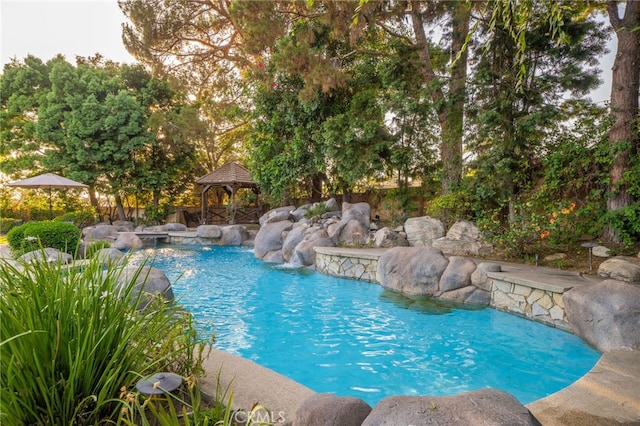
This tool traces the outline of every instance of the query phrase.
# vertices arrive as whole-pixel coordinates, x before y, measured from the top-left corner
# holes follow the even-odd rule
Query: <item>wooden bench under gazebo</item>
[[[260,201],[258,184],[251,179],[249,171],[238,163],[232,162],[220,167],[196,180],[196,184],[203,185],[201,200],[201,215],[200,220],[201,224],[225,224],[242,223],[246,224],[257,223],[262,213],[262,207]],[[255,196],[255,207],[245,206],[239,206],[237,202],[237,192],[241,189],[249,189]],[[209,191],[213,189],[213,204],[209,203]],[[227,204],[223,204],[226,196]]]

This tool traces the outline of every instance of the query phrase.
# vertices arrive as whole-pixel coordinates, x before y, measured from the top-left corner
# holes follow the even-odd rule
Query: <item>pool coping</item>
[[[549,396],[525,405],[537,420],[544,426],[583,426],[636,425],[640,424],[640,379],[632,373],[640,370],[640,351],[625,351],[618,350],[604,353],[594,367],[581,378],[569,386]],[[242,409],[249,413],[256,404],[260,404],[272,413],[270,418],[282,420],[278,423],[291,424],[295,416],[295,411],[299,404],[316,392],[297,382],[245,358],[219,350],[214,349],[203,364],[207,375],[201,382],[201,389],[204,395],[212,399],[218,387],[229,392],[233,391],[232,409]]]

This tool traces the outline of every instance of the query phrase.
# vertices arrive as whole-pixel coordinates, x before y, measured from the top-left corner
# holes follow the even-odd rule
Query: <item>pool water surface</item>
[[[153,256],[155,267],[162,269],[172,283],[175,296],[194,316],[200,333],[215,333],[217,348],[243,357],[282,374],[316,391],[361,398],[372,406],[385,397],[395,395],[448,395],[489,387],[508,391],[524,404],[551,394],[571,384],[594,366],[601,354],[572,334],[492,309],[464,309],[423,299],[413,299],[381,289],[380,285],[328,276],[305,269],[294,269],[257,260],[249,249],[234,247],[185,247],[163,246],[157,249],[141,251],[135,257]]]

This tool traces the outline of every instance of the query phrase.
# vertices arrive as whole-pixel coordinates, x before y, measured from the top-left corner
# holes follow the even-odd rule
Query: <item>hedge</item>
[[[19,255],[42,248],[53,248],[73,255],[78,247],[81,235],[81,230],[74,225],[69,223],[57,221],[43,221],[41,222],[31,222],[12,228],[7,235],[8,242],[13,252],[17,255]]]

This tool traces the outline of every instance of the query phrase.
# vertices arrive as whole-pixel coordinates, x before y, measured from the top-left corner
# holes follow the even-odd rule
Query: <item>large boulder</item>
[[[287,260],[294,266],[310,266],[315,264],[316,253],[313,247],[332,247],[335,245],[333,241],[324,230],[318,230],[311,234],[297,245],[294,250],[291,257]]]
[[[338,397],[334,395],[318,393],[311,396],[303,400],[296,409],[295,419],[293,423],[294,426],[361,426],[371,411],[371,407],[367,403],[360,399],[353,397]]]
[[[471,286],[471,276],[476,268],[476,264],[468,258],[456,256],[450,256],[448,264],[440,279],[439,290],[443,292],[446,292],[459,289],[459,288]]]
[[[120,250],[134,250],[144,246],[143,241],[139,238],[137,234],[133,232],[120,232],[117,237],[117,238],[111,245],[112,248]]]
[[[297,245],[302,242],[310,228],[308,224],[304,223],[295,223],[284,239],[282,247],[283,255],[285,261],[289,261]]]
[[[166,301],[173,301],[174,297],[170,281],[162,270],[149,266],[145,266],[141,268],[134,265],[127,265],[122,269],[122,273],[118,277],[118,282],[120,286],[128,285],[131,281],[135,279],[135,286],[132,293],[133,301],[138,300],[137,309],[141,310],[147,307],[154,297],[162,296]]]
[[[336,198],[331,198],[323,202],[326,210],[328,211],[326,212],[333,212],[340,211],[340,207],[337,202]]]
[[[84,228],[82,232],[83,234],[83,238],[87,241],[105,240],[111,242],[113,242],[117,237],[119,232],[130,232],[132,231],[129,227],[125,226],[119,226],[107,224],[100,224],[100,225],[88,227]]]
[[[368,242],[369,234],[369,227],[364,225],[358,220],[353,219],[346,221],[341,221],[340,231],[331,235],[338,243],[347,246],[359,246],[364,245]]]
[[[640,350],[640,286],[614,280],[606,280],[599,283],[587,286],[575,287],[564,293],[563,298],[567,319],[574,333],[601,351],[605,352],[611,350],[628,348]]]
[[[312,204],[306,204],[304,205],[299,207],[292,212],[291,213],[292,219],[296,222],[298,222],[306,218],[306,217],[309,213],[309,210],[312,206]]]
[[[373,240],[375,247],[382,248],[387,248],[401,246],[409,246],[409,244],[406,237],[395,231],[387,227],[383,227],[375,232]]]
[[[264,214],[259,218],[259,223],[261,227],[268,223],[270,223],[287,220],[291,220],[291,213],[296,210],[295,206],[284,206],[286,207],[281,207],[270,210]]]
[[[435,295],[439,290],[439,284],[440,278],[447,267],[449,260],[443,255],[441,251],[430,247],[396,247],[388,250],[378,259],[378,274],[381,280],[380,285],[385,288],[413,295]]]
[[[293,226],[293,222],[287,220],[283,221],[266,223],[260,227],[254,241],[254,253],[257,258],[264,258],[267,253],[281,250],[283,246],[283,233],[291,230]]]
[[[239,225],[229,225],[221,227],[221,236],[219,242],[219,246],[239,246],[244,244],[250,237],[249,233],[245,226]]]
[[[40,262],[65,264],[70,263],[74,258],[69,254],[50,247],[36,250],[24,254],[17,259],[21,263],[36,263]]]
[[[100,262],[106,265],[120,262],[124,258],[124,254],[119,250],[110,246],[109,248],[103,248],[97,251],[92,255],[92,259],[96,259]]]
[[[488,272],[500,272],[501,268],[500,264],[488,262],[482,262],[477,265],[475,270],[471,276],[471,284],[483,290],[490,292],[492,289],[492,282],[488,278]]]
[[[121,220],[117,220],[112,222],[112,225],[118,227],[122,229],[126,229],[128,231],[134,231],[135,227],[135,226],[134,222],[130,221]],[[127,232],[123,230],[122,232]]]
[[[363,245],[367,243],[370,226],[370,206],[366,203],[357,203],[353,204],[344,202],[342,208],[342,217],[338,222],[331,224],[327,227],[328,234],[335,240],[337,244],[343,244],[349,246]]]
[[[640,261],[631,257],[626,257],[618,256],[609,259],[601,263],[598,269],[598,275],[604,277],[627,282],[640,282]]]
[[[405,221],[404,228],[409,245],[414,246],[431,246],[434,240],[445,236],[445,229],[442,221],[426,216],[420,217],[410,218]]]
[[[396,426],[400,425],[429,426],[507,425],[530,426],[541,426],[531,413],[510,394],[495,389],[483,389],[476,391],[463,393],[451,396],[397,396],[385,398],[377,404],[361,426]]]
[[[476,256],[488,254],[492,251],[492,246],[482,240],[482,236],[478,228],[471,222],[460,220],[455,223],[447,233],[445,237],[434,240],[432,246],[439,249],[444,253],[448,255],[469,256]]]
[[[220,226],[216,225],[199,225],[196,229],[196,237],[200,238],[219,239],[222,235],[222,231]]]

